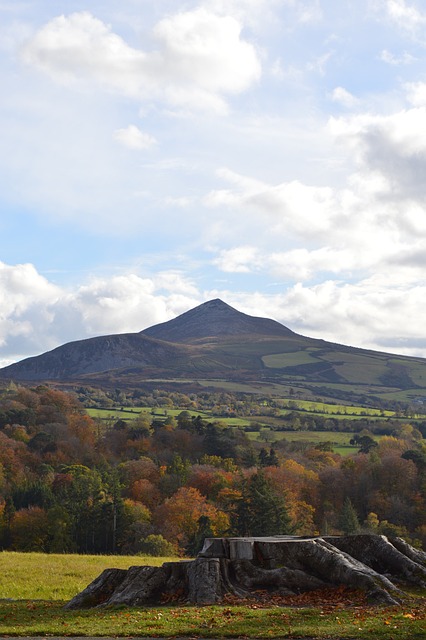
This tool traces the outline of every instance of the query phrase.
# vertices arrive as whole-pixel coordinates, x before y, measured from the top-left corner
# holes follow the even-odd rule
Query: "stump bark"
[[[253,592],[261,589],[276,595],[291,595],[332,586],[344,585],[363,590],[373,604],[400,604],[404,598],[403,584],[411,584],[426,587],[426,553],[415,549],[400,538],[387,538],[381,535],[365,535],[309,537],[283,536],[247,538],[218,538],[206,539],[203,549],[195,560],[165,563],[160,567],[131,567],[127,570],[108,569],[65,606],[69,609],[75,609],[117,605],[138,606],[180,601],[201,605],[219,603],[227,593],[242,598],[251,596]]]

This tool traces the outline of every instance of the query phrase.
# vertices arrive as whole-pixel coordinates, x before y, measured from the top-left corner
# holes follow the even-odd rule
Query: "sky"
[[[220,298],[244,313],[272,318],[301,334],[363,348],[426,357],[426,4],[418,0],[84,0],[0,0],[0,366],[38,354],[70,341],[100,335],[138,331],[171,318],[210,299]]]

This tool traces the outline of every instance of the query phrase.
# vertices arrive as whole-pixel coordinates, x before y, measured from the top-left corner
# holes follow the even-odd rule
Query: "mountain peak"
[[[139,333],[121,334],[91,338],[66,344],[38,356],[32,357],[0,369],[0,377],[18,380],[64,380],[96,375],[120,376],[122,371],[128,371],[129,375],[148,376],[157,374],[166,375],[170,369],[175,377],[179,371],[193,371],[193,364],[190,358],[198,359],[202,353],[202,359],[209,362],[209,356],[205,356],[203,348],[210,352],[211,343],[220,344],[221,340],[226,341],[228,337],[235,337],[235,342],[245,344],[268,337],[278,338],[297,336],[278,322],[264,318],[257,318],[240,312],[218,298],[204,303],[169,321],[149,328]],[[228,356],[223,354],[212,360],[215,371],[221,368],[220,359]],[[245,365],[248,360],[243,358]],[[229,366],[226,361],[225,368]]]
[[[196,309],[204,308],[215,309],[225,308],[230,309],[236,311],[235,309],[223,301],[219,298],[215,298],[199,305]]]
[[[185,343],[210,338],[235,335],[248,334],[281,336],[294,334],[289,329],[277,322],[266,318],[254,317],[240,312],[220,299],[216,298],[208,301],[180,315],[172,320],[156,325],[145,330],[140,333],[162,340]]]

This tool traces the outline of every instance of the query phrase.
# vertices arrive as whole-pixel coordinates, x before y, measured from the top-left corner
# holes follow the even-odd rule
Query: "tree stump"
[[[208,538],[196,560],[164,563],[161,567],[134,566],[127,570],[107,569],[83,591],[64,606],[69,609],[75,609],[117,605],[142,606],[183,600],[192,604],[205,605],[219,603],[227,593],[242,598],[249,597],[255,591],[261,589],[276,595],[291,595],[332,586],[345,585],[365,591],[370,603],[396,605],[401,603],[404,598],[403,586],[408,583],[426,588],[426,553],[415,549],[401,539],[369,534],[345,536],[304,537],[288,536],[242,538]]]

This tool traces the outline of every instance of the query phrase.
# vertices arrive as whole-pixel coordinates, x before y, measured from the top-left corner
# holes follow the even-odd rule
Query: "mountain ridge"
[[[168,381],[185,381],[197,384],[212,384],[224,387],[236,384],[287,387],[295,385],[314,393],[325,385],[330,395],[337,398],[346,389],[369,394],[392,392],[405,399],[426,397],[426,360],[346,346],[300,335],[274,320],[244,314],[218,299],[206,302],[166,322],[158,324],[136,333],[114,334],[70,342],[38,356],[34,356],[0,369],[0,380],[30,383],[34,382],[106,385],[138,387],[148,381],[164,384]]]
[[[206,302],[168,321],[153,326],[139,332],[98,336],[70,342],[37,356],[33,356],[0,369],[0,379],[9,376],[16,380],[36,381],[41,380],[60,380],[131,367],[168,370],[167,364],[184,361],[192,355],[191,344],[219,338],[223,336],[240,336],[244,333],[252,335],[294,335],[291,331],[276,321],[265,318],[258,318],[242,313],[219,299]]]

